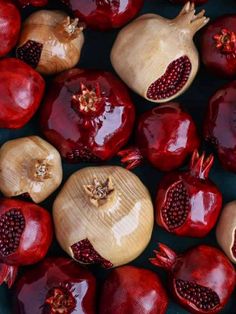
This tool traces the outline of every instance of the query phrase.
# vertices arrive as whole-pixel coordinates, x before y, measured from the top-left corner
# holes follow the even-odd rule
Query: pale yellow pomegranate
[[[203,9],[199,14],[195,14],[195,8],[193,3],[188,2],[183,8],[179,15],[174,19],[170,20],[154,14],[147,14],[138,18],[120,31],[112,49],[111,56],[111,61],[115,70],[124,82],[134,91],[146,99],[157,103],[167,102],[178,96],[187,90],[193,81],[197,73],[199,66],[199,55],[193,41],[193,37],[196,32],[208,23],[209,19],[204,16],[205,12]]]

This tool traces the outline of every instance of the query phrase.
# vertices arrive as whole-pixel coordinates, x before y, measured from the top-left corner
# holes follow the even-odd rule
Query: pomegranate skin
[[[55,313],[86,314],[95,314],[95,296],[96,282],[94,277],[88,270],[77,264],[70,259],[64,258],[47,258],[35,267],[25,271],[21,277],[16,283],[15,288],[13,293],[14,311],[15,314],[30,314]],[[63,307],[64,311],[60,312],[55,301],[55,310],[53,311],[53,291],[66,291],[67,301]],[[62,293],[61,301],[64,301],[63,296],[66,295]],[[48,299],[47,303],[44,302]]]
[[[204,125],[204,136],[205,140],[213,144],[217,151],[220,160],[224,168],[230,171],[236,172],[236,138],[235,123],[236,101],[236,80],[225,85],[216,92],[211,98],[209,102]]]
[[[70,162],[89,161],[107,160],[113,157],[123,145],[125,145],[132,131],[135,117],[135,109],[124,84],[111,74],[107,72],[89,70],[73,69],[63,73],[56,77],[47,95],[42,109],[40,122],[42,131],[45,136],[59,151],[64,159]]]
[[[201,314],[211,313],[212,314],[219,313],[227,303],[235,287],[235,272],[234,268],[226,256],[219,250],[213,247],[205,245],[200,245],[190,249],[181,255],[178,255],[168,247],[160,243],[159,251],[155,251],[156,256],[157,257],[149,260],[155,265],[164,268],[169,272],[169,285],[175,299],[185,308],[192,313]]]
[[[236,43],[235,39],[236,33],[236,13],[231,15],[225,15],[218,18],[211,22],[203,31],[200,42],[201,44],[200,46],[202,61],[208,70],[214,74],[226,78],[231,78],[236,76]]]
[[[171,3],[176,4],[184,4],[188,2],[190,0],[169,0]],[[196,5],[201,5],[207,2],[209,0],[192,0],[191,2],[195,4]]]
[[[156,201],[156,220],[158,225],[159,225],[169,232],[173,233],[180,236],[201,237],[205,237],[212,229],[214,227],[219,216],[222,205],[222,195],[217,187],[208,177],[214,159],[212,155],[205,159],[205,153],[200,157],[197,152],[194,152],[190,166],[188,171],[182,172],[176,172],[168,174],[161,180],[157,194]]]
[[[115,269],[110,273],[102,288],[100,303],[100,314],[135,314],[139,313],[146,314],[165,314],[167,310],[168,302],[167,294],[164,289],[158,276],[149,270],[139,268],[132,266],[124,266]]]
[[[48,0],[17,0],[17,1],[22,8],[23,6],[23,8],[30,5],[35,7],[39,7],[46,6],[48,4]]]
[[[14,47],[16,45],[19,35],[21,24],[21,17],[19,11],[15,5],[11,0],[4,0],[0,2],[0,43],[1,41],[0,50],[0,57],[2,57],[9,53]]]
[[[143,6],[144,0],[113,0],[109,1],[103,0],[79,0],[81,1],[73,0],[60,0],[72,9],[74,15],[83,21],[89,27],[103,31],[114,28],[119,28],[127,23],[136,16]]]
[[[6,58],[1,60],[0,61],[0,96],[1,94],[0,103],[0,128],[4,128],[15,129],[23,127],[32,117],[38,108],[44,93],[45,85],[44,79],[38,73],[25,63],[15,58]]]

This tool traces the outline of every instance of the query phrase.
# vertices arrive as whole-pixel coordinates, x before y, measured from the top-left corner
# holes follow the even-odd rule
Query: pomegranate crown
[[[192,175],[198,177],[202,179],[207,179],[209,175],[211,169],[213,165],[214,160],[214,156],[212,154],[207,157],[205,156],[205,152],[200,156],[197,150],[195,150],[192,156],[190,164],[190,171]]]
[[[165,269],[169,271],[172,270],[176,262],[177,254],[167,246],[161,243],[159,243],[159,248],[158,250],[154,250],[155,256],[154,258],[150,258],[149,261],[154,265]]]

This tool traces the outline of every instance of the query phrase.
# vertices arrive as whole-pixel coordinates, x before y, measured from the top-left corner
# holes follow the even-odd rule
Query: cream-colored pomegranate
[[[234,201],[229,203],[224,207],[216,229],[216,234],[217,240],[219,244],[223,250],[230,259],[232,262],[236,264],[236,201]]]
[[[153,227],[153,207],[149,193],[147,189],[136,175],[127,170],[120,167],[112,166],[103,166],[99,167],[89,167],[81,169],[72,175],[65,184],[55,201],[53,207],[53,214],[57,239],[62,247],[71,257],[80,262],[85,264],[96,263],[101,264],[103,267],[108,268],[128,263],[140,255],[150,241]]]
[[[115,70],[124,82],[134,91],[146,99],[158,103],[167,102],[177,97],[188,89],[196,76],[199,66],[199,55],[193,41],[193,37],[196,32],[208,23],[209,19],[204,16],[205,12],[203,9],[199,14],[195,14],[195,8],[193,3],[188,2],[183,8],[179,15],[174,19],[170,20],[154,14],[146,14],[136,19],[120,31],[111,52],[111,61]]]
[[[60,154],[53,146],[37,136],[31,136],[8,141],[0,148],[0,191],[7,197],[15,197],[24,194],[28,194],[35,203],[39,203],[46,199],[50,194],[54,192],[61,183],[62,179],[62,167]]]
[[[78,19],[72,20],[66,13],[59,11],[40,10],[30,15],[24,22],[17,50],[17,57],[29,64],[42,74],[49,75],[55,74],[74,67],[79,62],[82,47],[84,42],[83,28],[78,25]]]

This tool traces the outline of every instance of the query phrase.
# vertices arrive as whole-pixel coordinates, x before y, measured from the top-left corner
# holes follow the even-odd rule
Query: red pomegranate
[[[127,141],[132,131],[135,117],[135,110],[125,85],[110,73],[101,71],[73,69],[63,73],[55,78],[45,99],[41,114],[41,129],[48,140],[59,150],[61,154],[67,161],[74,162],[83,161],[106,160],[114,156]]]
[[[141,163],[144,158],[148,160],[153,166],[163,171],[169,171],[179,167],[183,164],[189,154],[199,147],[199,140],[194,122],[189,114],[183,111],[178,103],[171,102],[167,104],[159,106],[146,112],[140,117],[136,133],[136,147],[135,147],[120,151],[118,155],[122,157],[121,161],[127,164],[127,169],[132,169]]]
[[[95,293],[96,281],[92,274],[86,269],[67,258],[47,258],[37,266],[24,272],[20,279],[16,283],[13,296],[15,314],[72,314],[95,314]]]
[[[28,265],[36,263],[45,257],[51,243],[53,230],[51,218],[48,212],[41,207],[32,203],[14,199],[1,199],[0,202],[0,284],[6,282],[9,287],[13,284],[16,277],[19,266]]]
[[[8,0],[2,0],[4,1],[0,1],[0,44],[1,42],[0,49],[0,57],[4,56],[10,52],[13,49],[17,42],[20,30],[21,24],[21,19],[20,14],[17,8],[13,2],[14,1]]]
[[[233,81],[224,86],[217,91],[210,99],[208,107],[205,121],[204,126],[204,136],[207,141],[213,144],[217,151],[220,160],[225,169],[236,172],[236,122],[235,118],[236,112],[236,81]]]
[[[139,268],[132,266],[124,266],[115,269],[110,273],[103,286],[102,289],[100,301],[100,307],[99,314],[136,314],[140,313],[145,314],[166,314],[168,303],[168,298],[159,278],[157,275],[149,270]]]
[[[130,21],[139,11],[142,8],[144,0],[79,0],[60,0],[64,3],[72,10],[74,15],[83,21],[89,27],[100,30],[106,30],[114,28],[118,28],[124,25]]]
[[[0,60],[0,128],[10,128],[14,129],[23,127],[32,117],[38,108],[44,93],[45,85],[44,79],[38,73],[25,63],[15,58],[7,58]]]
[[[188,2],[189,2],[189,0],[169,0],[171,3],[176,4],[184,4]],[[207,2],[209,0],[191,0],[191,2],[195,4],[196,5],[201,5]]]
[[[220,212],[222,204],[222,194],[212,181],[208,178],[214,159],[213,154],[206,158],[204,152],[201,157],[196,150],[193,154],[189,169],[188,171],[171,173],[166,175],[159,184],[156,201],[156,219],[157,223],[168,231],[177,235],[183,236],[200,237],[205,237],[211,230],[214,226],[216,222]]]
[[[224,77],[229,78],[236,76],[236,14],[222,16],[211,22],[204,30],[201,37],[201,52],[202,60],[206,67],[208,69],[214,74]]]
[[[219,250],[213,247],[205,245],[200,245],[194,248],[192,248],[180,255],[178,255],[168,247],[163,244],[159,244],[159,251],[155,251],[156,257],[151,259],[150,258],[151,263],[168,271],[170,279],[169,281],[172,292],[176,300],[191,313],[202,314],[210,313],[211,314],[219,313],[228,301],[235,287],[235,271],[232,265],[224,254]]]
[[[48,0],[17,0],[17,1],[22,8],[23,6],[23,8],[29,5],[36,7],[40,7],[45,6],[48,4]]]

